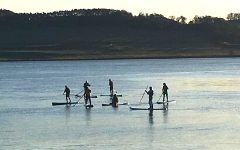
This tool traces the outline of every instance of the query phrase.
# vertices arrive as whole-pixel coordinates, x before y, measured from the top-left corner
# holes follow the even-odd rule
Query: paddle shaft
[[[76,104],[71,107],[73,107],[77,104],[78,104],[82,97],[84,97],[84,94],[81,96],[80,97]]]
[[[157,102],[159,101],[163,94],[162,93]]]
[[[145,94],[146,90],[147,90],[148,86],[147,86],[142,96],[142,98],[141,98],[139,103],[140,103]]]
[[[77,95],[83,92],[84,90],[84,89],[77,94],[75,95]]]

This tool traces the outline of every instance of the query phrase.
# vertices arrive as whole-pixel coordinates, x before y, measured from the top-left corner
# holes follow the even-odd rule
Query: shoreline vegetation
[[[15,13],[11,11],[1,9],[0,14],[0,61],[25,61],[32,60],[36,61],[49,60],[88,60],[111,59],[149,59],[182,58],[201,58],[224,57],[240,57],[240,15],[231,13],[227,15],[227,20],[209,16],[196,16],[187,24],[184,16],[176,17],[172,16],[167,18],[160,14],[145,14],[140,12],[138,16],[134,16],[130,13],[123,10],[101,9],[77,9],[69,11],[58,11],[50,13],[37,13],[33,14],[21,13]]]

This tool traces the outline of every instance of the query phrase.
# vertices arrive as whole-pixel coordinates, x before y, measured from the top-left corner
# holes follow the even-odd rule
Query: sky
[[[240,13],[240,0],[0,0],[0,9],[5,9],[10,10],[16,13],[23,13],[50,12],[62,10],[83,9],[104,8],[109,9],[124,10],[130,12],[134,15],[138,15],[141,12],[150,14],[154,13],[161,14],[166,17],[173,16],[177,17],[182,16],[187,17],[190,21],[196,15],[200,16],[204,16],[208,15],[214,17],[218,17],[226,19],[226,16],[230,13]]]

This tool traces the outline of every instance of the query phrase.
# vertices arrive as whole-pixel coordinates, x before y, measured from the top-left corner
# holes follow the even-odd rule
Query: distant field
[[[136,49],[128,50],[116,50],[108,52],[94,50],[90,51],[78,50],[43,50],[15,51],[1,51],[0,54],[0,61],[21,60],[64,60],[87,59],[122,59],[127,58],[125,59],[134,58],[174,58],[197,57],[238,57],[240,56],[240,52],[237,50],[215,49],[216,48],[208,49],[182,49],[171,51],[171,52],[167,49],[163,49],[158,51],[149,49],[145,48],[147,49],[141,48],[143,49],[139,49],[135,50]],[[191,52],[188,51],[193,51]]]
[[[204,32],[187,30],[169,31],[170,30],[156,31],[148,31],[133,29],[99,28],[46,28],[48,29],[41,28],[37,29],[11,30],[1,31],[0,48],[0,61],[23,60],[62,60],[85,59],[108,59],[131,58],[166,58],[189,57],[236,57],[240,56],[240,51],[239,53],[240,46],[235,44],[235,45],[225,42],[213,42],[214,36]]]

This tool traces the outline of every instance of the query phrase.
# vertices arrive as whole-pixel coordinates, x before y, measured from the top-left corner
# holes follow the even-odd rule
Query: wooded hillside
[[[196,16],[187,24],[183,16],[173,19],[169,19],[160,14],[144,14],[140,13],[138,16],[134,16],[130,13],[123,10],[99,9],[77,9],[69,11],[58,11],[50,13],[38,13],[34,14],[22,13],[18,14],[7,10],[0,10],[0,60],[45,60],[68,59],[101,59],[124,58],[153,58],[186,57],[211,57],[234,56],[240,56],[240,21],[233,19],[226,20],[222,18],[217,18],[209,16],[200,17]]]

